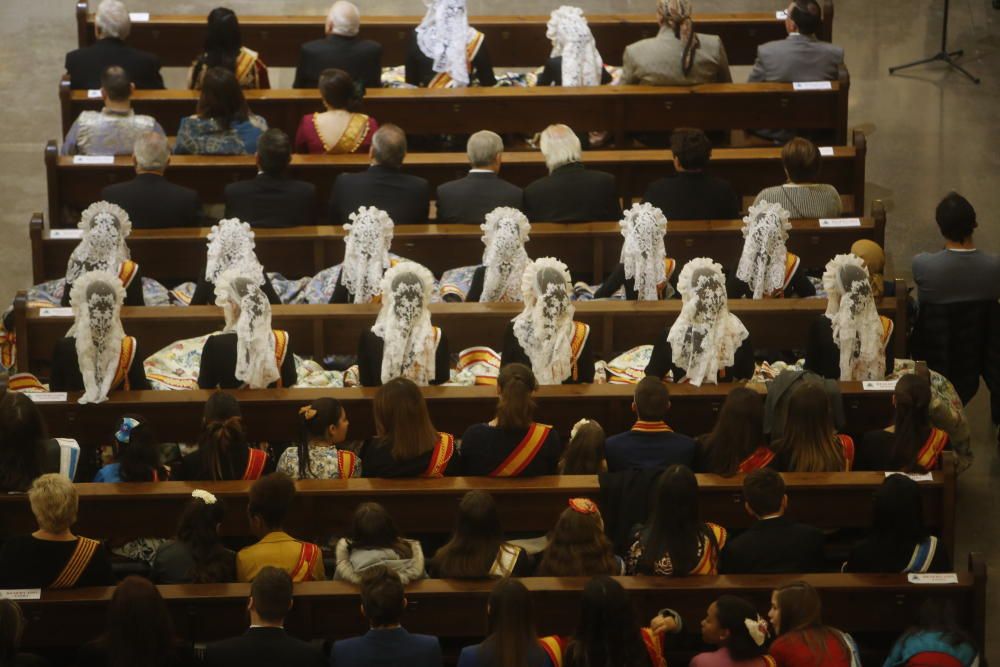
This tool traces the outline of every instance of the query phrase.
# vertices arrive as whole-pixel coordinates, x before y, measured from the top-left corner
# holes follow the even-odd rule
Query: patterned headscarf
[[[271,305],[259,286],[237,270],[227,270],[221,274],[215,284],[216,304],[224,309],[227,320],[227,330],[235,330],[237,337],[237,349],[235,377],[249,387],[255,389],[266,388],[281,377],[275,353],[275,338],[271,325]],[[236,314],[236,320],[230,325],[231,316]]]
[[[860,258],[851,254],[841,254],[836,256],[826,265],[822,280],[828,299],[825,316],[831,321],[833,339],[840,352],[840,380],[847,381],[880,380],[884,378],[886,370],[885,353],[883,342],[883,328],[872,293],[868,272]]]
[[[638,300],[658,300],[658,286],[667,281],[665,261],[666,261],[665,237],[667,226],[667,220],[660,209],[648,203],[636,204],[625,213],[620,225],[624,241],[620,257],[627,279],[634,279]]]
[[[778,204],[773,204],[763,201],[758,205],[750,207],[748,216],[743,218],[744,245],[736,273],[736,277],[748,284],[752,290],[754,299],[760,299],[783,290],[785,285],[788,230],[792,228],[789,220],[790,214]]]
[[[405,377],[422,386],[426,386],[435,378],[437,341],[430,317],[429,307],[434,281],[433,276],[428,269],[414,262],[404,261],[386,271],[382,280],[382,304],[376,321],[371,331],[384,340],[381,379],[383,383],[400,376]]]
[[[351,222],[344,225],[347,235],[345,239],[345,256],[341,271],[341,282],[353,296],[353,304],[371,303],[380,292],[383,274],[390,266],[389,250],[393,236],[394,223],[386,212],[377,208],[361,206],[356,213],[349,214]]]
[[[507,207],[498,207],[486,215],[485,222],[480,226],[484,233],[482,240],[485,247],[482,260],[485,267],[484,285],[479,302],[512,302],[521,300],[521,286],[524,270],[530,260],[524,248],[531,227],[526,216],[518,209]]]
[[[469,66],[466,49],[473,30],[468,24],[466,0],[423,0],[428,9],[423,19],[416,29],[417,45],[422,53],[433,60],[433,70],[438,73],[447,72],[457,86],[468,86],[470,79]]]
[[[73,251],[67,265],[66,281],[70,286],[82,275],[91,271],[104,271],[117,274],[122,263],[131,257],[126,242],[131,230],[131,222],[126,212],[118,206],[104,201],[100,201],[89,206],[82,214],[78,226],[83,232],[82,239]]]
[[[603,61],[596,47],[595,40],[581,8],[563,5],[552,11],[547,26],[546,36],[552,42],[553,48],[551,53],[552,57],[561,57],[561,74],[563,86],[600,86],[603,67]]]
[[[216,283],[223,272],[232,270],[249,279],[257,286],[264,285],[264,272],[255,252],[255,235],[250,225],[235,218],[220,220],[218,224],[212,227],[208,236],[208,245],[205,278],[208,282]]]
[[[74,324],[69,335],[74,336],[78,362],[84,386],[84,395],[78,400],[81,404],[105,402],[111,389],[121,355],[121,345],[125,337],[120,318],[121,307],[124,300],[125,291],[117,275],[108,271],[91,271],[82,275],[73,283],[70,300],[74,316]]]
[[[545,257],[532,261],[524,270],[522,281],[524,308],[513,320],[514,335],[531,362],[533,371],[539,384],[561,384],[572,372],[572,348],[571,343],[574,331],[573,320],[575,309],[571,301],[571,277],[566,265],[555,258]]]
[[[681,64],[683,73],[687,75],[693,67],[696,51],[701,44],[695,31],[692,17],[692,0],[658,0],[658,13],[663,19],[666,26],[672,30],[675,36],[682,41],[683,47]]]

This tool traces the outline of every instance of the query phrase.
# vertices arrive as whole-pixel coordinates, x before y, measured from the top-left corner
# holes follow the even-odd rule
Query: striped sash
[[[288,348],[289,336],[287,332],[282,330],[273,330],[275,341],[275,360],[279,373],[279,377],[275,386],[279,388],[284,387],[280,373]]]
[[[300,582],[311,581],[316,561],[320,554],[320,549],[314,543],[302,542],[299,557],[296,564],[290,573],[292,581],[297,583]]]
[[[845,434],[838,434],[837,438],[843,450],[846,466],[844,471],[849,472],[852,470],[855,456],[855,448],[853,440],[851,437]]]
[[[122,385],[123,390],[128,391],[131,389],[128,373],[134,359],[136,348],[136,338],[129,336],[125,336],[122,341],[119,360],[111,387],[114,388]]]
[[[570,343],[572,359],[572,368],[571,377],[573,381],[577,381],[579,376],[578,367],[578,360],[584,346],[589,336],[590,326],[586,324],[574,321],[573,324],[574,329]]]
[[[83,537],[78,537],[76,547],[63,569],[48,588],[55,589],[62,589],[74,587],[90,563],[99,545],[99,541]]]
[[[893,334],[894,328],[894,324],[893,320],[885,316],[880,316],[880,320],[882,324],[883,329],[882,344],[883,348],[886,347]],[[891,371],[890,368],[887,372]]]
[[[918,453],[916,462],[923,470],[928,471],[936,468],[939,456],[949,442],[949,437],[944,431],[932,427],[930,435],[927,440]]]
[[[916,546],[910,560],[902,573],[926,573],[930,568],[935,556],[938,545],[938,538],[931,535],[928,539]]]
[[[249,481],[253,481],[260,478],[265,466],[267,459],[267,454],[261,450],[249,447],[247,463],[242,479]]]
[[[454,436],[447,433],[438,433],[438,438],[432,451],[428,467],[421,475],[421,477],[428,478],[438,478],[443,477],[448,464],[454,454]]]
[[[653,634],[652,630],[646,626],[641,629],[641,636],[653,667],[666,667],[666,662],[662,652],[662,647],[659,638]]]
[[[672,428],[662,421],[649,421],[637,420],[630,431],[637,432],[650,432],[654,433],[661,432],[673,432]]]
[[[138,264],[131,260],[124,260],[120,266],[118,276],[124,288],[128,289],[138,270]]]
[[[748,473],[752,471],[766,467],[775,458],[775,454],[772,450],[765,446],[760,446],[757,450],[738,465],[738,473]]]
[[[566,638],[558,636],[546,636],[538,640],[540,646],[549,658],[553,667],[562,667],[563,663],[563,654],[568,642]]]
[[[473,68],[473,61],[484,41],[484,34],[470,27],[470,38],[466,46],[467,69],[471,80]],[[428,85],[428,88],[444,88],[449,87],[453,80],[449,73],[445,71],[436,74]]]
[[[519,475],[533,460],[541,449],[552,427],[544,424],[531,423],[525,436],[504,461],[496,469],[489,473],[489,477],[513,477]]]
[[[694,575],[711,575],[718,573],[718,564],[719,554],[725,544],[727,535],[725,529],[713,523],[707,523],[706,525],[711,532],[712,539],[707,537],[699,561],[689,574]]]
[[[338,463],[340,478],[343,479],[349,479],[353,477],[355,467],[357,460],[357,456],[354,452],[338,449]]]

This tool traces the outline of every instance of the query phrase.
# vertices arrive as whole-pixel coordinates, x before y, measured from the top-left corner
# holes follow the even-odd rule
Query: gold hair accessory
[[[311,420],[317,415],[317,411],[310,405],[306,405],[299,409],[299,414],[303,416],[307,420]]]

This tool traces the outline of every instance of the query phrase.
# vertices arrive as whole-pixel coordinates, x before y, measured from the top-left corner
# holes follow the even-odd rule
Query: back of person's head
[[[668,386],[658,378],[651,376],[645,376],[636,386],[633,399],[638,419],[644,421],[656,422],[665,420],[670,403]]]
[[[207,20],[207,26],[204,47],[206,58],[206,66],[211,67],[223,67],[235,72],[236,60],[242,46],[241,34],[237,15],[230,9],[223,7],[218,7],[210,11]]]
[[[170,150],[165,136],[157,132],[147,132],[142,134],[136,139],[133,150],[134,159],[138,169],[147,172],[163,172],[166,168],[169,160]]]
[[[41,474],[44,467],[44,447],[43,442],[47,436],[44,421],[37,406],[23,393],[7,391],[0,400],[0,492],[20,492],[27,491],[33,480]]]
[[[118,584],[112,596],[108,610],[107,629],[104,638],[107,648],[109,667],[133,667],[139,665],[163,665],[172,664],[171,658],[175,655],[175,640],[172,622],[168,609],[156,586],[147,579],[133,575],[127,577]]]
[[[583,667],[613,665],[623,667],[646,667],[651,665],[643,643],[633,607],[623,586],[608,575],[594,576],[585,586],[580,599],[580,617],[575,632],[566,648],[564,664],[570,667]]]
[[[382,565],[377,565],[364,571],[361,578],[360,590],[363,612],[372,627],[385,627],[399,624],[405,607],[404,587],[398,574],[394,571]]]
[[[352,3],[345,0],[339,0],[331,6],[326,19],[325,28],[326,33],[343,36],[352,37],[358,34],[360,27],[360,14],[358,8]]]
[[[941,233],[947,240],[955,242],[963,242],[970,238],[977,227],[976,213],[970,202],[965,198],[956,192],[950,192],[939,203],[936,209],[935,218]]]
[[[372,140],[371,149],[373,160],[378,165],[398,170],[402,165],[407,152],[407,143],[406,136],[402,129],[396,125],[388,123],[380,126],[373,136]]]
[[[232,124],[248,120],[249,110],[242,89],[233,72],[225,67],[209,67],[203,77],[201,94],[197,106],[197,114],[202,118],[215,120],[219,127],[219,131],[224,132],[229,130]]]
[[[406,378],[398,377],[385,382],[376,392],[373,401],[374,420],[377,434],[385,441],[391,442],[393,458],[398,461],[411,459],[433,449],[437,438],[437,433],[431,421],[424,397],[418,385]]]
[[[927,538],[928,533],[923,516],[923,504],[918,483],[905,474],[893,474],[885,479],[874,495],[872,533],[877,540],[896,545],[903,551],[910,552],[914,546]]]
[[[546,165],[550,172],[566,164],[582,161],[582,149],[580,140],[569,126],[562,124],[553,124],[545,128],[540,136],[539,147],[545,159]]]
[[[930,418],[930,406],[932,398],[930,379],[925,375],[918,373],[903,375],[897,382],[894,392],[895,410],[895,436],[893,440],[891,461],[897,469],[908,471],[916,471],[920,468],[917,462],[917,455],[929,436],[932,426]]]
[[[732,595],[723,595],[715,601],[709,611],[709,620],[714,620],[718,631],[728,634],[719,644],[727,649],[734,662],[750,661],[766,653],[766,628],[763,620],[759,616],[754,606],[746,600]]]
[[[782,163],[789,180],[794,183],[810,183],[815,182],[819,176],[821,164],[821,156],[815,144],[805,138],[795,137],[784,145],[781,152]]]
[[[296,493],[294,482],[287,474],[276,472],[264,476],[254,482],[250,487],[248,501],[248,514],[252,517],[259,517],[265,527],[275,529],[281,526],[290,509]]]
[[[28,497],[31,509],[40,528],[51,533],[60,533],[69,529],[76,520],[78,508],[78,494],[72,482],[66,477],[57,473],[49,473],[40,476],[33,481],[28,491]]]
[[[538,576],[590,576],[602,574],[615,574],[617,569],[612,545],[604,533],[604,524],[596,505],[588,499],[576,498],[570,500],[570,506],[564,510],[548,535],[548,543],[537,572]]]
[[[272,177],[279,177],[284,173],[291,160],[292,146],[289,137],[282,129],[272,128],[261,134],[258,140],[257,157],[261,171]]]
[[[606,470],[606,460],[605,447],[606,439],[604,430],[599,423],[593,420],[582,419],[572,429],[570,441],[564,451],[558,465],[559,474],[570,475],[590,475],[597,474]]]
[[[253,609],[262,620],[271,623],[281,623],[291,609],[293,598],[293,586],[291,578],[288,573],[281,569],[273,566],[265,566],[257,574],[251,583],[250,594],[252,601]]]
[[[966,644],[978,651],[978,647],[974,639],[958,622],[955,603],[950,599],[935,597],[928,597],[917,609],[915,615],[915,624],[904,634],[903,639],[918,633],[938,633],[942,640],[955,647]]]
[[[536,406],[533,396],[534,391],[538,388],[537,381],[532,371],[527,365],[519,363],[512,363],[501,367],[497,380],[499,391],[499,395],[496,413],[497,424],[500,428],[509,429],[524,429],[529,427],[533,420]]]
[[[131,81],[126,71],[120,66],[114,65],[105,69],[100,76],[101,88],[105,93],[109,100],[118,102],[122,101],[126,101],[130,98],[132,91],[132,86]]]
[[[302,407],[298,413],[300,436],[297,447],[298,451],[299,466],[298,477],[303,478],[308,477],[311,466],[309,447],[311,441],[328,441],[331,429],[337,430],[346,414],[342,405],[337,399],[326,397],[321,397]]]
[[[471,135],[467,143],[467,155],[472,168],[484,168],[491,167],[495,164],[498,157],[502,154],[504,147],[502,138],[494,132],[487,130],[481,130]]]
[[[529,663],[528,656],[537,644],[538,639],[535,627],[534,614],[530,593],[521,581],[505,577],[496,583],[488,598],[487,615],[489,636],[483,643],[483,664],[490,664],[499,667],[522,667]]]
[[[789,17],[796,25],[800,34],[809,36],[814,35],[818,32],[823,20],[821,7],[816,0],[793,0],[790,11]]]
[[[776,514],[782,510],[782,504],[785,497],[785,484],[781,474],[769,468],[761,468],[748,473],[742,482],[742,490],[744,498],[751,511],[758,517]]]
[[[727,476],[737,473],[741,462],[751,455],[764,441],[763,425],[764,407],[762,397],[756,392],[745,387],[737,387],[729,392],[720,410],[714,429],[703,440],[704,453],[707,464],[707,472]]]
[[[116,451],[116,458],[119,463],[122,480],[126,482],[157,481],[161,469],[160,452],[160,442],[153,427],[145,417],[135,414],[128,414],[119,419],[113,439],[113,445]]]
[[[699,542],[709,532],[701,520],[698,501],[698,482],[693,472],[686,466],[674,464],[662,473],[651,500],[651,510],[648,522],[642,531],[643,555],[638,565],[640,574],[653,574],[653,563],[669,552],[675,576],[686,576],[696,565]]]
[[[774,628],[778,636],[796,633],[804,633],[814,630],[825,630],[822,620],[822,605],[818,591],[809,583],[802,581],[796,581],[776,589],[772,596],[772,607],[776,609],[780,618],[779,626]]]
[[[788,402],[786,421],[782,437],[776,447],[788,457],[790,472],[832,472],[843,471],[846,463],[842,447],[836,441],[832,411],[827,393],[819,382],[807,381],[801,383],[793,390]]]
[[[204,469],[195,473],[205,479],[216,481],[226,478],[223,468],[228,468],[231,455],[237,451],[247,448],[247,440],[239,405],[235,398],[222,392],[216,392],[210,396],[205,406],[202,429],[199,439],[199,451],[203,451],[202,458]]]
[[[95,18],[95,27],[99,38],[113,38],[123,40],[127,39],[130,33],[131,25],[130,15],[125,4],[119,0],[102,0],[98,6]]]
[[[0,665],[17,665],[16,659],[25,621],[19,605],[13,600],[0,596]]]
[[[354,111],[358,106],[359,100],[359,92],[351,75],[344,70],[335,68],[327,68],[322,71],[319,78],[318,86],[322,99],[329,108],[335,110],[345,110]]]
[[[188,547],[192,560],[192,566],[186,577],[193,583],[224,583],[233,575],[231,554],[222,544],[219,534],[219,527],[225,517],[225,508],[223,500],[206,491],[196,490],[182,511],[177,528],[177,540]]]
[[[475,490],[467,492],[462,498],[459,504],[454,533],[449,541],[435,553],[432,564],[435,576],[446,578],[474,578],[487,576],[496,557],[499,547],[504,541],[502,526],[494,498],[486,491]]]
[[[351,535],[348,541],[350,550],[367,549],[391,549],[401,556],[407,558],[412,557],[412,548],[401,536],[391,516],[381,504],[373,502],[366,502],[358,506],[352,518]]]
[[[672,133],[670,143],[672,153],[683,169],[697,171],[707,169],[711,156],[712,146],[706,134],[700,129],[681,128]]]

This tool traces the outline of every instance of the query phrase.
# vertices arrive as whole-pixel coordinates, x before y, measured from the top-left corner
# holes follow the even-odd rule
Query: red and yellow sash
[[[766,467],[775,457],[775,453],[769,448],[762,445],[743,461],[738,465],[738,473],[748,473]]]
[[[892,319],[884,316],[880,316],[880,320],[883,328],[882,345],[885,348],[892,336],[894,329],[894,323]],[[891,368],[886,371],[891,372]]]
[[[666,662],[662,652],[662,648],[660,640],[647,626],[641,629],[641,636],[649,656],[651,663],[653,667],[666,667]]]
[[[341,479],[350,479],[353,475],[357,460],[357,455],[351,451],[338,449],[338,464]]]
[[[135,355],[136,347],[136,338],[129,336],[125,336],[122,341],[119,359],[111,386],[112,390],[122,384],[123,390],[128,391],[131,389],[128,374]]]
[[[720,526],[712,523],[705,524],[711,531],[715,538],[715,545],[710,539],[706,539],[706,542],[703,548],[701,557],[696,565],[689,574],[694,575],[712,575],[718,573],[718,563],[719,555],[725,544],[727,536],[726,530]]]
[[[852,469],[855,456],[855,446],[853,440],[850,436],[843,434],[838,434],[837,437],[842,447],[846,465],[845,471],[850,472]]]
[[[280,373],[288,348],[289,336],[287,332],[282,330],[272,330],[275,340],[275,357],[276,363],[279,373],[279,377],[276,383],[277,388],[283,387],[283,382]]]
[[[672,428],[670,427],[662,421],[649,421],[637,420],[630,431],[637,432],[647,432],[651,433],[664,432],[673,432]]]
[[[918,453],[916,462],[923,470],[928,471],[936,468],[940,454],[948,444],[949,440],[948,434],[939,429],[932,427],[930,435]]]
[[[10,370],[14,365],[16,361],[16,334],[12,331],[8,331],[0,324],[0,364],[5,369]]]
[[[570,343],[572,359],[572,370],[571,377],[573,381],[578,380],[578,362],[580,354],[589,336],[590,327],[586,324],[574,321],[573,323],[574,329]]]
[[[260,478],[264,469],[267,459],[267,455],[263,450],[252,448],[248,448],[248,455],[247,464],[242,479],[249,481],[253,481]]]
[[[138,264],[131,260],[126,260],[121,263],[118,276],[124,288],[127,289],[130,285],[138,270]]]
[[[454,442],[454,436],[447,433],[438,433],[438,438],[432,451],[428,467],[420,476],[426,478],[442,478],[449,462],[453,456],[455,451]]]
[[[493,471],[488,475],[492,477],[511,477],[518,476],[530,464],[540,451],[552,427],[544,424],[531,423],[525,436],[504,461]]]
[[[563,654],[568,643],[566,638],[558,636],[546,636],[538,640],[540,646],[547,655],[553,667],[562,667],[563,663]]]
[[[58,589],[73,588],[91,561],[99,546],[99,541],[83,537],[78,537],[76,547],[62,570],[48,588]]]
[[[478,31],[470,28],[470,30],[473,34],[466,46],[467,69],[471,80],[473,65],[473,61],[484,40],[484,34]],[[440,72],[435,75],[428,85],[428,88],[446,88],[454,81],[448,72]]]
[[[47,389],[36,376],[30,373],[23,372],[11,375],[8,379],[8,383],[7,387],[8,391],[16,391],[20,392],[27,391],[36,391],[45,392]]]
[[[312,543],[302,542],[299,557],[297,562],[290,573],[292,581],[298,583],[312,580],[316,562],[321,553],[319,547]]]

